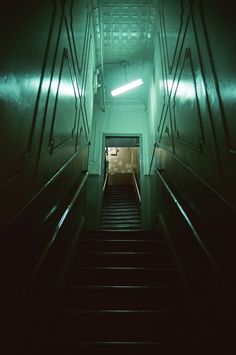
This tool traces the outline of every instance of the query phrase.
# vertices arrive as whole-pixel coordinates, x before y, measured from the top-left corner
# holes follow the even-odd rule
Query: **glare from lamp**
[[[112,96],[116,96],[121,94],[134,88],[139,86],[143,84],[143,80],[142,79],[138,79],[138,80],[133,81],[116,89],[112,90],[111,93]]]

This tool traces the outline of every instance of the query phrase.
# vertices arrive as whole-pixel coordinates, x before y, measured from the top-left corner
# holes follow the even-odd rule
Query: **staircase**
[[[107,185],[104,194],[103,202],[102,219],[101,227],[105,230],[136,230],[141,229],[142,225],[141,226],[140,208],[132,185]]]
[[[33,354],[82,355],[158,355],[174,354],[178,355],[213,354],[230,355],[234,354],[226,350],[227,343],[221,341],[221,346],[216,345],[218,338],[222,338],[221,334],[216,332],[212,321],[207,324],[203,316],[193,306],[192,299],[183,284],[176,261],[163,234],[156,231],[143,231],[141,227],[140,212],[131,186],[108,186],[105,192],[102,215],[102,229],[98,231],[84,231],[75,249],[65,280],[63,287],[57,299],[58,307],[52,319],[45,327],[47,335],[43,345],[39,347],[37,353],[34,348]]]
[[[53,333],[48,340],[47,349],[57,354],[81,354],[126,355],[171,354],[183,354],[183,325],[185,321],[186,293],[180,281],[175,262],[168,248],[168,244],[161,234],[156,232],[130,231],[96,231],[94,232],[84,232],[78,244],[68,272],[66,285],[64,289],[62,305],[52,324]],[[182,352],[176,351],[180,345]]]

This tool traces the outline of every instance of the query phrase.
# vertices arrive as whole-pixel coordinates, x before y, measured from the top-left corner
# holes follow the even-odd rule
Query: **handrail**
[[[177,198],[166,181],[161,174],[162,169],[156,169],[155,171],[172,199],[176,205],[178,209],[179,210],[191,231],[198,242],[207,256],[217,272],[221,279],[223,279],[223,277],[216,264],[214,260],[208,251],[206,247],[202,241],[199,234],[193,225],[184,209],[181,205]]]
[[[155,141],[153,149],[152,157],[149,170],[149,177],[151,173],[151,170],[154,158],[155,152],[156,146],[157,148],[157,144]]]
[[[107,168],[105,178],[103,186],[103,192],[105,190],[108,178],[109,172]]]
[[[135,186],[135,188],[138,198],[138,199],[141,204],[141,197],[137,181],[136,177],[133,170],[132,169],[132,174]]]
[[[48,253],[51,247],[55,241],[57,236],[59,233],[68,215],[77,199],[83,189],[88,177],[89,173],[87,172],[86,172],[78,188],[71,201],[68,205],[60,219],[57,224],[52,235],[52,237],[45,248],[39,260],[34,269],[28,282],[28,284],[30,284],[36,275],[41,265]]]
[[[104,79],[104,61],[103,44],[103,35],[102,18],[103,16],[101,8],[101,0],[98,0],[98,13],[99,21],[100,39],[100,43],[101,61],[101,72],[102,88],[101,86],[102,92],[103,107],[102,109],[104,113],[105,111],[105,96]]]

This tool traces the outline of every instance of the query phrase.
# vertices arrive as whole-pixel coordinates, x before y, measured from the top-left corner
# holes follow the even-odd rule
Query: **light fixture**
[[[138,79],[134,81],[133,81],[118,88],[111,91],[111,95],[114,96],[116,96],[130,90],[143,84],[143,80],[142,79]]]

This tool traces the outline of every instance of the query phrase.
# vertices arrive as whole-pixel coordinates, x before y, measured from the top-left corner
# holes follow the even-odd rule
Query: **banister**
[[[136,177],[133,170],[132,169],[132,174],[135,186],[135,188],[138,198],[140,204],[141,202],[141,197],[137,181]]]
[[[98,0],[98,7],[99,21],[100,39],[100,44],[101,62],[101,76],[102,84],[101,82],[102,96],[103,105],[102,109],[104,113],[105,111],[105,96],[104,79],[104,61],[103,44],[103,37],[104,37],[103,33],[102,18],[103,16],[101,4],[101,0]]]
[[[89,174],[90,173],[86,172],[78,188],[71,201],[67,207],[65,211],[59,221],[54,231],[53,236],[51,239],[50,243],[50,247],[52,245],[64,222],[67,216],[71,210],[78,197],[82,190],[87,180]]]
[[[103,186],[103,192],[105,190],[108,178],[109,172],[107,168],[106,173]]]
[[[79,186],[72,199],[65,210],[57,224],[55,228],[51,238],[44,250],[34,269],[28,282],[28,285],[32,282],[37,274],[38,271],[49,251],[56,239],[68,215],[72,208],[85,185],[86,182],[89,174],[90,173],[86,172]]]
[[[157,148],[157,143],[154,143],[152,156],[149,170],[149,177],[151,173],[151,170],[153,163],[155,152],[156,146]]]
[[[165,171],[162,169],[155,169],[156,173],[160,179],[165,188],[169,194],[169,195],[177,207],[184,219],[192,233],[200,245],[206,255],[214,267],[220,278],[223,279],[223,277],[216,264],[210,253],[208,251],[206,247],[202,241],[199,234],[194,226],[191,221],[189,217],[184,209],[181,205],[174,193],[166,181],[163,177],[161,173],[161,172]]]

